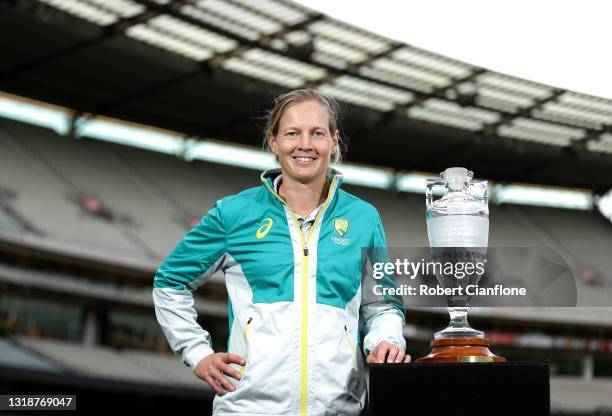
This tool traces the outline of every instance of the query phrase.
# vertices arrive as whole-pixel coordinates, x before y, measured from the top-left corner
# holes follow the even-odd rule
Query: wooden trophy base
[[[425,357],[416,360],[417,363],[468,363],[491,362],[506,362],[505,358],[494,355],[488,348],[490,344],[489,340],[485,338],[465,338],[458,337],[454,338],[435,339],[429,344],[432,348],[431,352]]]

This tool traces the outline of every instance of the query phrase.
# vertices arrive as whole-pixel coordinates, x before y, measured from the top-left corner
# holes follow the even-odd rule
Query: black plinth
[[[462,416],[497,415],[550,416],[549,362],[504,362],[502,363],[470,363],[452,364],[430,363],[390,364],[371,364],[370,369],[370,383],[368,416],[413,415],[418,416],[425,415],[430,416],[445,415]]]

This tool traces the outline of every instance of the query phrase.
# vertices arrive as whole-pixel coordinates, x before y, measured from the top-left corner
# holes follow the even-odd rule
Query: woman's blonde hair
[[[267,114],[265,118],[264,140],[263,146],[266,150],[271,151],[268,136],[277,136],[280,120],[285,111],[292,105],[308,101],[315,101],[322,105],[328,114],[330,134],[333,136],[338,129],[338,122],[340,115],[340,107],[334,98],[313,89],[299,89],[288,92],[277,97],[274,101],[274,106]],[[340,137],[336,150],[331,156],[331,162],[336,163],[341,163],[342,159],[342,147],[345,145]]]

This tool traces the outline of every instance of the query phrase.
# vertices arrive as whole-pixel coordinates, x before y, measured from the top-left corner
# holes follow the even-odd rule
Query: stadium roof
[[[521,78],[583,93],[612,99],[612,85],[609,81],[609,75],[612,71],[612,56],[601,52],[607,50],[612,33],[609,18],[612,13],[612,3],[595,0],[569,0],[560,2],[521,0],[472,0],[460,2],[449,0],[432,0],[417,2],[399,2],[395,0],[377,0],[375,4],[368,2],[356,2],[349,0],[297,0],[297,2],[334,18],[375,33],[393,39],[495,71]]]
[[[516,181],[582,187],[602,192],[612,187],[612,101],[568,91],[504,75],[394,41],[335,20],[287,0],[233,1],[207,0],[18,0],[0,3],[0,43],[4,52],[0,68],[0,89],[73,108],[87,114],[102,114],[180,131],[190,136],[219,138],[253,145],[259,141],[259,131],[254,125],[275,93],[304,86],[317,88],[348,104],[343,128],[351,139],[348,160],[408,170],[441,170],[452,165],[466,165],[479,176],[504,181]]]

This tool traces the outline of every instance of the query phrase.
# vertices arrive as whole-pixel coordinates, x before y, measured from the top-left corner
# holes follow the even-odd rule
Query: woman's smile
[[[292,157],[297,165],[302,166],[310,166],[314,164],[318,159],[318,157],[314,156],[292,156]]]

